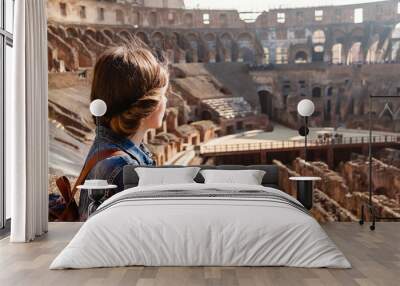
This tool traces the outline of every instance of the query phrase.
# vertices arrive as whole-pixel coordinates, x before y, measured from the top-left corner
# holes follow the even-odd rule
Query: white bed
[[[290,196],[276,189],[252,185],[226,184],[192,184],[182,184],[147,186],[140,186],[126,190],[112,197],[101,205],[96,214],[89,218],[72,240],[51,264],[50,269],[107,267],[135,265],[154,266],[277,266],[351,268],[350,264],[316,221]],[[198,196],[192,196],[195,192]]]

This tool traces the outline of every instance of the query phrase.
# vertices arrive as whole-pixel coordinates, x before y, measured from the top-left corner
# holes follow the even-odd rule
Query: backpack
[[[73,187],[72,188],[69,180],[66,176],[62,176],[57,179],[56,182],[57,187],[60,192],[63,199],[64,200],[63,207],[49,207],[49,216],[51,220],[58,221],[79,221],[80,216],[79,213],[79,209],[74,197],[77,191],[77,186],[84,184],[87,176],[97,163],[105,159],[125,154],[126,153],[118,149],[107,149],[99,152],[95,154],[87,160],[80,173]]]

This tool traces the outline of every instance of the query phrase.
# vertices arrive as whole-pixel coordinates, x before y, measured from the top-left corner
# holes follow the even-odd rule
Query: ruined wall
[[[400,204],[400,169],[394,166],[386,164],[383,162],[374,158],[372,166],[372,189],[375,194],[385,196],[389,199],[393,199],[398,204]],[[359,155],[353,160],[343,163],[340,169],[340,172],[343,177],[348,183],[353,192],[364,192],[368,191],[368,180],[369,176],[368,174],[369,170],[367,162],[368,158],[364,156]]]
[[[345,126],[349,128],[366,128],[367,94],[400,95],[400,73],[398,73],[400,56],[400,16],[397,1],[387,1],[358,5],[270,10],[260,15],[254,23],[247,23],[241,20],[237,11],[227,10],[200,10],[149,7],[146,3],[127,1],[70,1],[48,0],[49,25],[48,30],[49,70],[55,72],[74,71],[91,68],[97,58],[107,47],[128,42],[134,37],[140,38],[158,55],[167,59],[171,63],[187,63],[244,62],[249,64],[249,72],[255,83],[251,86],[247,85],[243,93],[253,106],[274,120],[294,128],[300,124],[295,105],[303,98],[310,98],[316,103],[316,111],[311,119],[311,126]],[[400,101],[389,102],[389,110],[384,111],[385,101],[375,100],[373,104],[374,129],[400,131]],[[216,68],[219,77],[229,79],[233,76],[227,76]],[[362,22],[355,18],[356,12],[362,10]],[[251,82],[242,80],[236,82]]]
[[[335,127],[344,126],[355,129],[359,128],[368,129],[368,113],[369,107],[368,94],[393,96],[400,95],[400,75],[399,70],[400,64],[389,64],[350,66],[323,64],[283,65],[263,70],[254,69],[249,72],[259,87],[259,96],[265,98],[270,97],[271,117],[276,120],[294,128],[299,127],[300,121],[297,111],[297,103],[304,98],[312,99],[317,109],[310,119],[311,126],[324,126]],[[373,99],[372,103],[373,123],[373,130],[388,130],[396,132],[400,132],[400,100]],[[386,104],[390,109],[385,109]]]
[[[323,180],[315,182],[314,197],[314,204],[313,213],[315,217],[322,221],[356,221],[360,216],[361,206],[368,201],[368,190],[365,186],[367,181],[365,178],[365,162],[353,161],[346,162],[340,173],[330,169],[324,162],[306,162],[299,158],[294,161],[292,166],[286,166],[277,161],[273,161],[279,167],[280,187],[286,192],[292,195],[296,195],[296,189],[294,184],[287,179],[291,176],[318,176]],[[393,199],[392,195],[396,196],[395,193],[379,191],[379,187],[373,196],[373,202],[376,207],[378,216],[385,217],[400,217],[400,210],[398,200]],[[380,173],[373,177],[373,185],[379,186],[386,177]],[[388,178],[397,176],[389,174]]]
[[[398,61],[400,56],[400,16],[397,1],[386,1],[369,4],[275,10],[262,13],[254,23],[247,23],[241,20],[237,11],[231,10],[216,10],[160,8],[146,6],[146,4],[135,4],[125,0],[120,2],[84,0],[79,1],[49,0],[47,4],[48,18],[50,25],[63,24],[65,30],[70,27],[74,37],[82,38],[91,29],[90,35],[95,41],[105,44],[111,40],[122,41],[131,35],[137,35],[157,49],[166,52],[173,62],[214,62],[241,61],[257,64],[275,64],[327,62],[337,64],[380,63]],[[362,9],[361,22],[355,15]],[[72,36],[70,31],[66,36]]]

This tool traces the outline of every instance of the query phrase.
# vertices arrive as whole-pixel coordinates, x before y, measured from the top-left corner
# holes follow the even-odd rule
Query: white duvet
[[[220,191],[259,190],[279,195],[296,202],[292,197],[278,190],[261,186],[230,184],[195,184],[187,184],[137,187],[126,190],[113,196],[101,205],[98,213],[89,218],[72,240],[51,264],[50,269],[106,267],[135,265],[154,266],[280,266],[350,268],[350,264],[316,221],[311,216],[292,206],[277,201],[254,198],[237,198],[233,197],[219,198],[209,197],[155,198],[135,200],[120,200],[134,192],[182,190],[206,192],[209,188]]]

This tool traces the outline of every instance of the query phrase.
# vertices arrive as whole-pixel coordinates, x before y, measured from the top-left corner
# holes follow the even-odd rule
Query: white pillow
[[[263,177],[266,172],[261,170],[203,170],[200,172],[205,179],[205,183],[229,183],[244,184],[257,185],[261,185]]]
[[[194,179],[201,168],[197,167],[193,167],[171,168],[166,167],[160,168],[154,168],[138,167],[134,169],[138,175],[139,179],[138,186],[153,185],[178,184],[191,183],[195,183]]]

